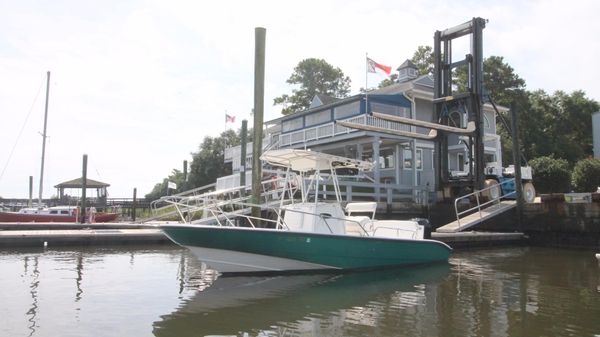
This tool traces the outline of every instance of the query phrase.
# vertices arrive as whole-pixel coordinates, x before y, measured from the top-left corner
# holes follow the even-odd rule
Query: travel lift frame
[[[464,189],[479,190],[483,188],[485,180],[483,107],[483,69],[482,32],[487,21],[482,18],[473,18],[472,20],[457,26],[441,31],[436,31],[434,37],[434,97],[433,102],[434,122],[428,122],[373,112],[373,116],[380,119],[421,127],[430,128],[429,134],[423,134],[412,132],[396,130],[337,120],[336,124],[346,127],[389,134],[417,139],[430,140],[434,141],[436,156],[434,160],[436,173],[436,185],[441,198],[453,198],[464,193]],[[448,134],[455,134],[468,137],[466,144],[469,156],[469,169],[467,176],[451,177],[448,168]],[[452,40],[462,37],[470,34],[470,54],[466,55],[464,60],[452,62]],[[452,70],[461,66],[467,66],[467,82],[465,87],[466,92],[453,93]]]
[[[452,198],[461,193],[461,189],[468,188],[479,190],[484,187],[485,177],[484,146],[483,85],[483,55],[482,32],[485,27],[487,20],[480,18],[474,18],[470,21],[443,31],[436,31],[434,35],[434,116],[439,124],[450,125],[457,122],[453,115],[457,114],[461,121],[466,117],[468,124],[474,123],[475,127],[473,132],[469,135],[467,145],[469,160],[468,175],[461,177],[451,177],[448,168],[448,132],[441,132],[435,142],[436,159],[435,164],[437,173],[436,178],[436,185],[439,191],[444,191],[443,196]],[[466,55],[464,60],[452,62],[452,41],[470,34],[470,54]],[[467,81],[464,92],[454,93],[452,74],[454,68],[467,66]]]

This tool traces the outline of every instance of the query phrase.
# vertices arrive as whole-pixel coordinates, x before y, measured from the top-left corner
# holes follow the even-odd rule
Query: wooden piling
[[[260,158],[262,151],[262,134],[264,107],[264,85],[265,63],[265,51],[266,29],[261,27],[255,27],[255,51],[254,84],[254,127],[253,148],[252,193],[252,200],[254,204],[259,204],[261,200],[262,180],[262,168]],[[252,207],[252,216],[257,218],[260,217],[260,207]]]
[[[247,149],[246,151],[247,145],[247,119],[242,120],[241,133],[241,145],[240,168],[240,187],[242,187],[240,190],[241,195],[244,196],[245,195],[246,175],[246,165]]]
[[[81,204],[80,221],[81,223],[85,223],[86,219],[86,200],[87,178],[87,154],[83,154],[82,173],[82,189]]]

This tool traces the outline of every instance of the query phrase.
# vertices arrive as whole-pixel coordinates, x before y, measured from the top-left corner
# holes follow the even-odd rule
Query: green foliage
[[[392,74],[383,80],[378,84],[378,88],[382,88],[394,84],[398,82],[398,75],[399,74],[396,73]],[[361,88],[361,91],[365,90],[363,89],[365,88]]]
[[[184,175],[181,171],[174,169],[171,174],[160,183],[156,184],[151,192],[145,195],[146,200],[151,201],[158,199],[163,196],[167,195],[168,182],[173,182],[177,185],[177,189],[173,190],[169,190],[168,193],[170,195],[178,193],[184,190]]]
[[[571,176],[569,165],[567,161],[563,159],[557,159],[549,156],[545,156],[530,160],[529,163],[533,170],[533,183],[538,193],[559,193],[570,192]]]
[[[155,200],[167,194],[167,185],[169,181],[177,183],[177,190],[169,190],[169,194],[173,194],[214,183],[218,177],[231,174],[229,166],[224,164],[224,153],[226,148],[240,145],[241,135],[241,129],[236,132],[232,130],[227,130],[218,137],[205,137],[199,148],[198,152],[192,154],[193,158],[189,168],[189,172],[186,182],[184,178],[183,173],[178,170],[173,170],[173,173],[155,185],[152,191],[144,196],[149,200]],[[252,142],[253,136],[253,132],[250,128],[247,135],[247,142]]]
[[[522,90],[524,90],[526,86],[525,80],[521,78],[515,73],[513,68],[505,62],[503,57],[499,56],[491,56],[484,59],[484,65],[483,74],[485,91],[490,95],[496,104],[502,105],[508,107],[516,100],[522,100],[523,96]]]
[[[215,182],[218,177],[231,174],[229,166],[224,164],[224,152],[226,147],[240,145],[240,136],[231,129],[222,133],[220,137],[215,138],[209,137],[205,137],[197,152],[193,154],[193,160],[190,166],[190,174],[188,180],[191,186],[196,187],[204,186]]]
[[[593,154],[592,141],[591,114],[600,109],[598,102],[587,98],[583,91],[576,91],[570,94],[560,91],[550,95],[541,90],[529,93],[526,109],[519,109],[521,138],[524,145],[524,153],[528,158],[552,155],[559,158],[564,158],[572,165],[578,161]]]
[[[574,168],[572,176],[572,182],[575,192],[595,192],[600,185],[600,159],[587,158],[577,162]]]
[[[431,46],[418,46],[417,50],[415,51],[411,60],[417,67],[418,71],[420,75],[433,74],[434,66],[434,57],[433,50]]]
[[[310,105],[311,101],[316,94],[321,94],[333,97],[340,98],[347,97],[349,93],[351,80],[339,68],[335,67],[321,59],[310,58],[302,60],[295,68],[293,73],[286,82],[292,85],[299,85],[299,88],[293,89],[291,95],[285,94],[274,99],[274,105],[283,105],[282,114],[287,115],[299,111],[306,110]]]

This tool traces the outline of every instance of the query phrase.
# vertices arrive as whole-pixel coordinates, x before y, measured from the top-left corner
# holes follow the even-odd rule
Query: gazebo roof
[[[79,189],[83,188],[82,180],[84,180],[81,178],[77,178],[72,180],[60,183],[54,186],[56,188],[79,188]],[[103,182],[93,180],[88,178],[87,180],[86,178],[86,188],[101,188],[110,186],[111,185]]]

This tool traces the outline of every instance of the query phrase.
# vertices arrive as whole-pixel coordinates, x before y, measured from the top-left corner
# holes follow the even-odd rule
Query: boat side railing
[[[481,211],[491,204],[499,203],[501,199],[513,196],[516,192],[511,192],[504,195],[502,193],[502,185],[514,183],[515,179],[514,178],[503,181],[499,183],[470,193],[455,199],[454,206],[455,207],[456,219],[459,230],[461,226],[460,219],[462,215],[469,215],[478,212],[481,219],[483,216]],[[464,200],[470,201],[474,197],[475,199],[475,205],[459,212],[458,205]],[[482,203],[481,198],[484,193],[492,190],[493,189],[498,189],[498,195]]]
[[[179,196],[163,197],[161,201],[167,203],[169,207],[174,208],[169,214],[177,214],[182,222],[190,222],[198,212],[202,212],[202,217],[204,222],[209,221],[204,219],[208,217],[215,218],[226,218],[229,211],[238,211],[243,208],[243,204],[247,204],[251,197],[249,192],[250,186],[236,187],[210,192],[199,195],[194,195],[185,197]],[[286,195],[294,195],[298,188],[285,183],[285,178],[275,176],[272,178],[261,182],[262,188],[260,204],[252,205],[255,207],[260,207],[264,208],[266,204],[281,204],[280,197]]]
[[[413,230],[396,227],[384,226],[377,226],[373,232],[374,237],[375,235],[379,229],[386,229],[391,230],[396,232],[396,237],[400,237],[400,232],[404,232],[409,233],[412,239],[416,239],[418,231],[417,230]]]

